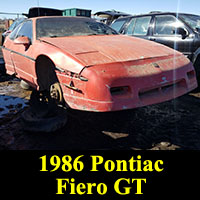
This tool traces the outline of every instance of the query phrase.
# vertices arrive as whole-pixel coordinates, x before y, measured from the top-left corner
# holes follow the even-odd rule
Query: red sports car
[[[74,17],[38,17],[26,20],[11,33],[6,39],[2,48],[5,62],[6,69],[8,74],[14,74],[19,78],[25,81],[31,86],[39,91],[47,91],[51,97],[59,103],[63,102],[71,108],[75,109],[100,112],[113,111],[128,109],[159,103],[172,99],[187,93],[197,87],[194,68],[189,60],[182,54],[169,48],[159,44],[145,40],[117,34],[116,32],[105,24],[99,23],[90,18]]]

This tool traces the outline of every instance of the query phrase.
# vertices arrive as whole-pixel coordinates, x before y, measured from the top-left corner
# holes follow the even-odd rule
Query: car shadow
[[[105,149],[118,149],[122,150],[133,149],[133,150],[140,149],[193,149],[200,150],[200,117],[199,113],[200,109],[200,98],[190,95],[186,95],[175,100],[137,109],[117,112],[101,113],[84,112],[73,110],[68,110],[66,114],[68,118],[67,124],[62,128],[57,131],[50,133],[33,133],[23,132],[23,140],[25,140],[24,149],[40,149],[47,150],[51,149],[74,150]]]

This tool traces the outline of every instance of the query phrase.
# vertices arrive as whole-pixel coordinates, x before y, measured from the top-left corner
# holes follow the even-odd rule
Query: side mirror
[[[12,31],[6,30],[1,34],[5,37],[8,36],[11,32]]]
[[[19,45],[29,46],[30,45],[30,41],[28,37],[25,36],[21,36],[19,37],[14,40],[14,44]]]
[[[7,35],[11,33],[11,31],[10,30],[6,30],[5,32]]]
[[[188,37],[188,33],[187,32],[184,28],[180,27],[178,28],[177,29],[176,33],[180,35],[182,35],[182,39],[184,39]]]

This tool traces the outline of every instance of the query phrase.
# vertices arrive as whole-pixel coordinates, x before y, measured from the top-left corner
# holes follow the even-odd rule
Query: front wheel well
[[[56,75],[55,69],[55,65],[52,60],[48,57],[44,55],[40,55],[36,60],[36,71],[37,81],[39,88],[40,91],[47,90],[49,90],[51,85],[58,81],[58,79]]]

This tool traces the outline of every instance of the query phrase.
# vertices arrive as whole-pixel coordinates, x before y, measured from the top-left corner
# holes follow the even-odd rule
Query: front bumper
[[[183,95],[191,91],[197,87],[196,75],[192,65],[184,56],[174,60],[173,58],[160,61],[157,61],[156,64],[151,62],[141,65],[136,65],[130,62],[125,64],[120,63],[107,66],[99,66],[86,69],[82,74],[83,76],[88,77],[89,81],[84,83],[76,82],[74,78],[75,85],[83,92],[81,93],[71,90],[63,85],[62,87],[64,94],[64,98],[69,107],[80,110],[88,111],[101,112],[116,111],[136,108],[159,103],[173,99]],[[111,87],[117,87],[120,86],[127,86],[131,89],[127,93],[123,94],[112,95],[110,91]],[[67,82],[67,79],[64,79],[60,82]]]

